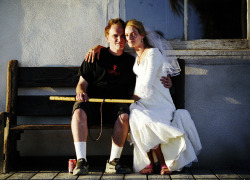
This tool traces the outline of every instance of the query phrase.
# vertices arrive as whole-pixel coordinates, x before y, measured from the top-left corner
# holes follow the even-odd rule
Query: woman
[[[185,110],[176,110],[172,99],[168,89],[163,87],[159,80],[161,76],[168,74],[173,75],[177,75],[180,71],[177,61],[165,53],[165,48],[163,48],[166,44],[161,41],[160,37],[157,37],[156,33],[147,33],[142,23],[134,19],[127,21],[125,30],[125,34],[128,45],[135,50],[137,57],[133,68],[134,72],[137,76],[136,85],[134,93],[134,99],[138,100],[130,106],[130,126],[131,140],[134,146],[134,158],[133,163],[135,172],[140,172],[143,174],[152,174],[153,172],[154,156],[155,154],[160,164],[161,169],[160,174],[169,174],[173,171],[178,170],[190,164],[197,159],[197,155],[201,149],[201,146],[198,134],[189,113]]]

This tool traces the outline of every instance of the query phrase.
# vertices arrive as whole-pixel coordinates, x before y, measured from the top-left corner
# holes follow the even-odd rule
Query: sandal
[[[162,165],[161,168],[160,174],[163,175],[167,175],[172,174],[172,173],[167,166],[168,165]]]
[[[148,175],[153,174],[153,165],[151,164],[149,165],[148,165],[143,169],[139,172],[142,174],[147,174]]]

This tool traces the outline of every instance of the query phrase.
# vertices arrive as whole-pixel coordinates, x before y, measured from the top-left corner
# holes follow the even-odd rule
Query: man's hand
[[[172,82],[169,74],[166,78],[166,76],[162,76],[161,79],[160,79],[165,88],[171,88],[172,86]]]
[[[89,98],[87,94],[85,93],[80,93],[76,95],[76,100],[79,101],[87,102]]]
[[[90,62],[92,62],[93,64],[95,56],[97,53],[97,58],[99,61],[100,52],[102,48],[105,48],[103,46],[99,45],[96,46],[89,50],[85,56],[85,61],[89,63]]]

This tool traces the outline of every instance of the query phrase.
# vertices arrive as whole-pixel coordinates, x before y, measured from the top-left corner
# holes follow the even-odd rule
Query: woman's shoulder
[[[152,61],[154,64],[155,65],[159,63],[159,65],[162,61],[161,60],[162,55],[158,48],[150,48],[147,50],[147,54],[146,57],[147,61]]]
[[[161,55],[161,53],[159,49],[157,48],[149,48],[147,53],[153,55],[153,54],[156,55]]]
[[[157,48],[151,48],[149,49],[153,52],[159,52],[161,51]]]

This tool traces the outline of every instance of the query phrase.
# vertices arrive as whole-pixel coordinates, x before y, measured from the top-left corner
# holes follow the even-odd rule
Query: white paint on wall
[[[207,75],[208,71],[207,69],[202,68],[198,67],[200,68],[196,67],[186,67],[186,73],[184,74],[189,75]]]
[[[22,1],[22,7],[24,15],[21,23],[22,25],[20,31],[20,41],[22,52],[21,65],[26,66],[67,66],[72,65],[79,66],[83,59],[85,52],[97,43],[105,43],[105,40],[103,30],[106,24],[102,17],[106,15],[107,7],[107,1],[81,1],[77,0],[69,1],[26,1]]]
[[[230,104],[242,104],[240,101],[235,99],[236,98],[228,97],[223,98],[226,99],[224,100]]]

